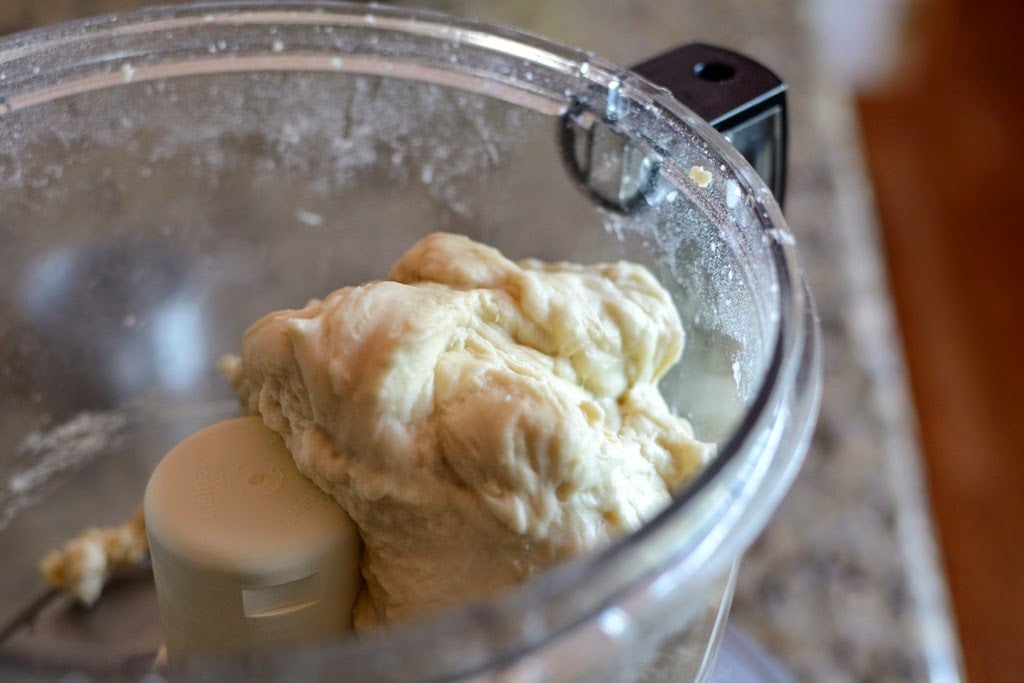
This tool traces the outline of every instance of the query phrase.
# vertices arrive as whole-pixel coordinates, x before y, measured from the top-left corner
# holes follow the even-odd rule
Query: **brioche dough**
[[[241,357],[223,363],[246,411],[260,414],[268,426],[282,435],[300,470],[336,499],[358,525],[364,544],[364,587],[355,609],[356,628],[366,629],[495,592],[520,583],[545,566],[604,545],[656,514],[709,457],[711,446],[695,440],[688,422],[670,413],[655,383],[681,355],[684,337],[680,321],[668,294],[644,267],[628,263],[589,265],[509,260],[494,249],[461,236],[437,232],[420,241],[395,264],[387,280],[340,289],[302,309],[274,312],[255,323],[244,335]]]
[[[98,599],[106,583],[114,576],[143,566],[147,561],[148,545],[141,505],[131,519],[116,527],[90,527],[58,549],[50,551],[40,562],[40,570],[44,578],[51,586],[64,590],[86,606],[92,606]]]

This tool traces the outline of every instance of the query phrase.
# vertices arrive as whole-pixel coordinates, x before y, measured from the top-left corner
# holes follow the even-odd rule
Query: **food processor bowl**
[[[0,39],[0,501],[0,675],[44,680],[68,674],[135,680],[145,675],[192,680],[500,680],[533,681],[704,680],[711,672],[741,554],[767,522],[798,470],[816,415],[821,375],[817,319],[777,200],[748,161],[706,122],[650,81],[592,55],[505,28],[423,11],[323,2],[230,2],[159,8],[64,24]],[[302,304],[341,286],[385,276],[389,265],[420,237],[437,230],[462,233],[497,247],[510,257],[587,262],[629,259],[648,266],[672,294],[688,334],[684,357],[659,386],[672,407],[691,421],[699,438],[718,443],[717,455],[663,512],[637,532],[596,553],[561,564],[506,594],[377,632],[270,650],[186,659],[149,675],[159,638],[151,581],[144,575],[119,581],[89,610],[47,591],[36,569],[40,556],[87,525],[115,523],[131,515],[158,460],[187,435],[239,412],[230,388],[215,366],[223,354],[237,351],[245,327],[268,311]]]

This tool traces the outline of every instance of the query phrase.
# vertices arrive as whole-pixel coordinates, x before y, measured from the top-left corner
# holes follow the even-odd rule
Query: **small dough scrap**
[[[668,505],[672,494],[706,462],[714,447],[695,439],[690,424],[670,411],[655,384],[683,353],[683,329],[669,295],[644,267],[626,262],[590,265],[509,260],[495,249],[458,235],[434,233],[413,246],[394,266],[387,280],[342,288],[300,309],[274,312],[253,324],[244,335],[241,356],[221,362],[247,413],[260,414],[268,426],[282,435],[300,470],[336,499],[358,525],[364,545],[362,568],[365,584],[354,611],[357,629],[364,630],[498,592],[521,583],[544,567],[602,546],[637,527]]]
[[[690,179],[700,188],[707,188],[713,180],[713,175],[704,166],[695,165],[690,168],[689,175]]]
[[[116,527],[91,527],[69,541],[61,548],[50,551],[41,561],[40,570],[46,581],[52,586],[63,590],[74,596],[85,606],[91,606],[96,602],[109,579],[119,574],[145,565],[148,555],[148,544],[141,505],[131,519]]]

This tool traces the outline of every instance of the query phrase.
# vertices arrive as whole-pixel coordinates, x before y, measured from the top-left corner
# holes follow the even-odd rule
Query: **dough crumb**
[[[690,168],[689,175],[690,179],[699,187],[703,189],[709,186],[713,179],[712,173],[702,166],[696,165]]]
[[[114,576],[145,565],[148,554],[148,541],[146,535],[142,507],[140,506],[131,519],[118,526],[110,527],[90,527],[58,549],[52,550],[41,561],[40,570],[47,583],[72,595],[85,606],[92,606],[98,600],[106,583]]]

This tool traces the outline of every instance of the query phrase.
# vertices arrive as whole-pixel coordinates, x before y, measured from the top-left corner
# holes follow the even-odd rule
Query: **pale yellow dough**
[[[274,312],[255,323],[244,335],[241,357],[223,363],[246,412],[259,413],[270,427],[281,434],[301,470],[338,501],[358,525],[365,547],[362,566],[366,584],[355,607],[356,628],[364,629],[418,615],[519,584],[543,567],[604,545],[655,515],[710,456],[712,446],[695,440],[690,425],[668,409],[655,384],[683,351],[683,328],[668,294],[644,267],[628,263],[582,265],[509,260],[494,249],[461,236],[436,232],[419,242],[395,264],[387,280],[338,290],[302,309]]]

